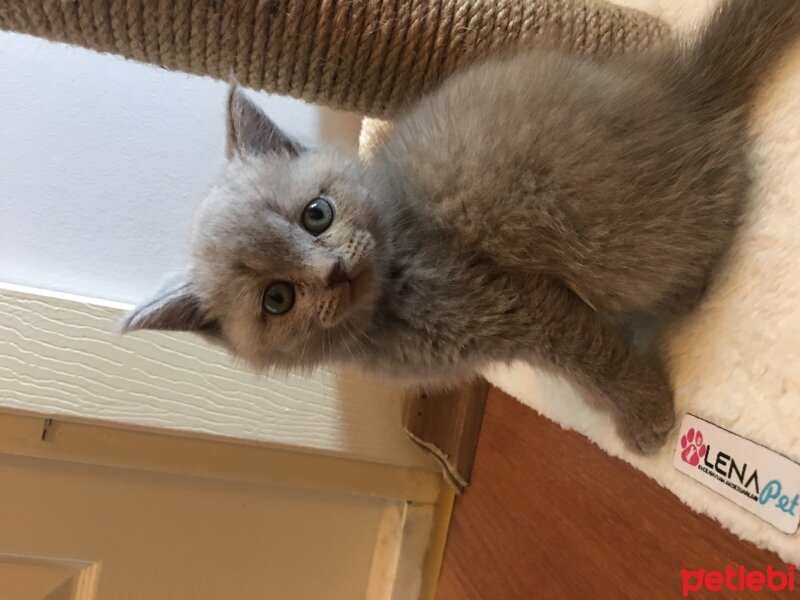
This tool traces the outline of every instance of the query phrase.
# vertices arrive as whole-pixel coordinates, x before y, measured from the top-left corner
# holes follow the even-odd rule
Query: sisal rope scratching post
[[[603,56],[649,47],[669,31],[660,21],[646,14],[600,2],[575,0],[280,0],[19,0],[0,0],[0,28],[73,44],[185,72],[227,79],[232,72],[242,85],[376,117],[387,116],[399,106],[427,91],[455,70],[496,51],[533,44],[546,31],[555,33],[566,47],[581,53]]]

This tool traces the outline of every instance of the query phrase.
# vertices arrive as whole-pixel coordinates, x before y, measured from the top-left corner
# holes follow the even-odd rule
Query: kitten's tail
[[[786,49],[800,37],[800,0],[724,0],[703,29],[697,42],[690,46],[672,77],[677,92],[687,94],[687,99],[701,102],[702,106],[717,110],[732,110],[750,103],[764,74],[769,72]]]

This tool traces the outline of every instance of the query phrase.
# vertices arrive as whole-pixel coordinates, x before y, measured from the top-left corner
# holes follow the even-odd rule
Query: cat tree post
[[[400,105],[430,89],[450,73],[495,51],[534,44],[545,31],[552,32],[575,52],[604,56],[648,47],[667,33],[667,28],[653,16],[605,3],[582,0],[367,0],[87,0],[0,0],[0,28],[73,44],[180,71],[226,79],[233,73],[242,85],[372,116],[387,116]]]

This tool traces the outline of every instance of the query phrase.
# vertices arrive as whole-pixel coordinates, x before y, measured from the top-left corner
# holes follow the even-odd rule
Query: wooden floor
[[[623,462],[606,454],[577,433],[565,431],[501,392],[493,389],[489,398],[470,489],[457,501],[440,580],[438,600],[591,599],[653,599],[681,597],[681,568],[725,569],[726,564],[743,565],[747,568],[783,567],[779,557],[739,540],[710,519],[694,513],[669,492]],[[735,598],[794,597],[795,593],[737,592]],[[692,598],[728,598],[725,591],[691,594]]]

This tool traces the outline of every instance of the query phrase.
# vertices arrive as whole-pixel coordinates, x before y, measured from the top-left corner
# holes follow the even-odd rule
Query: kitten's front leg
[[[674,423],[674,414],[671,388],[665,373],[655,362],[646,362],[628,347],[621,338],[599,319],[596,313],[567,289],[554,281],[548,279],[540,290],[541,294],[535,344],[538,358],[544,366],[554,368],[574,381],[590,395],[599,397],[607,402],[614,412],[620,434],[629,446],[642,453],[653,453],[661,447]]]

